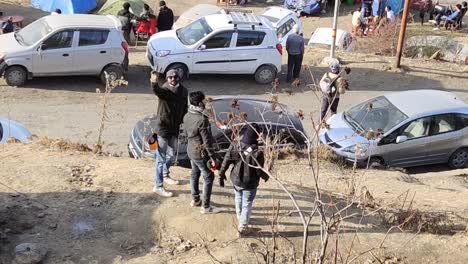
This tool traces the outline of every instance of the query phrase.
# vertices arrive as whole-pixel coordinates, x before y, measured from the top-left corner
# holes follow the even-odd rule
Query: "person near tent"
[[[421,27],[424,23],[425,15],[427,12],[429,16],[429,20],[433,20],[434,12],[434,6],[432,2],[432,0],[425,0],[421,6],[419,16],[420,14],[421,23]]]
[[[386,6],[385,10],[386,12],[386,17],[381,20],[380,20],[379,24],[377,28],[380,29],[380,28],[385,26],[391,24],[395,23],[396,19],[395,13],[394,12],[391,8],[390,6]]]
[[[159,32],[169,30],[171,30],[174,22],[174,15],[172,10],[168,7],[167,6],[165,1],[160,1],[160,9],[157,20],[157,27]]]
[[[58,15],[62,14],[62,13],[61,9],[57,8],[55,10],[51,12],[51,15]]]
[[[131,7],[130,3],[126,2],[125,2],[122,7],[124,7],[117,14],[117,16],[120,20],[122,24],[122,29],[125,40],[129,43],[130,43],[130,35],[132,28],[132,26],[131,21],[137,17],[134,14],[130,12],[130,7]]]

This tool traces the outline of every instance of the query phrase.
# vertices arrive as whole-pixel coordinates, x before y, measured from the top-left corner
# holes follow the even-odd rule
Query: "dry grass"
[[[64,151],[75,151],[86,152],[90,152],[93,150],[88,145],[84,144],[71,142],[70,140],[62,139],[52,139],[48,137],[42,137],[37,140],[37,143],[48,148],[59,149],[57,150]]]

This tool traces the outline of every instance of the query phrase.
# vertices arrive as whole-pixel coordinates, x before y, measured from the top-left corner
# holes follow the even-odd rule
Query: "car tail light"
[[[124,50],[126,54],[127,56],[129,52],[129,47],[127,42],[126,41],[122,41],[121,45]]]
[[[280,54],[281,56],[283,52],[283,48],[281,44],[279,42],[276,46],[276,48]]]

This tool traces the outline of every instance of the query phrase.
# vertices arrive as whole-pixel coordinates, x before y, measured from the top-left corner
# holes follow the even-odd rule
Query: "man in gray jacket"
[[[201,214],[213,214],[221,212],[221,210],[210,205],[210,201],[214,178],[214,173],[208,168],[207,163],[211,163],[211,166],[215,167],[216,165],[213,157],[214,153],[212,145],[213,139],[211,132],[209,119],[205,112],[205,105],[204,103],[205,95],[200,91],[189,93],[189,108],[188,113],[184,116],[183,123],[184,132],[187,137],[187,154],[190,159],[192,169],[190,182],[192,198],[191,206],[195,207],[203,205],[201,209]],[[204,180],[203,195],[203,200],[200,199],[199,182],[200,175],[203,175]]]
[[[184,116],[187,111],[187,97],[188,91],[183,85],[179,83],[179,73],[175,70],[169,70],[166,74],[167,81],[161,86],[158,83],[158,73],[152,72],[150,80],[155,94],[159,99],[157,111],[157,117],[155,125],[156,129],[158,145],[156,154],[155,177],[155,186],[153,191],[164,197],[170,197],[174,194],[165,190],[163,184],[164,181],[169,184],[177,185],[179,182],[169,177],[169,170],[174,152],[178,144],[178,138],[180,127]]]
[[[287,82],[291,82],[293,78],[295,79],[299,77],[300,72],[304,53],[304,41],[303,37],[299,33],[299,28],[296,24],[293,27],[294,34],[289,35],[286,42],[286,49],[288,53],[288,65],[287,78]]]

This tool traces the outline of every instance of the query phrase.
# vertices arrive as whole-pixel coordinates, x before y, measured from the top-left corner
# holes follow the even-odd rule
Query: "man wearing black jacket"
[[[250,230],[248,227],[254,199],[255,198],[260,178],[267,181],[269,177],[264,171],[260,169],[264,164],[264,155],[263,151],[259,150],[257,139],[259,136],[259,129],[257,124],[251,123],[245,130],[241,138],[240,143],[233,141],[230,146],[225,156],[220,169],[219,174],[220,179],[226,178],[225,173],[231,164],[235,164],[230,173],[230,177],[233,184],[235,196],[235,205],[237,217],[239,221],[238,230],[240,236],[248,234]]]
[[[151,83],[155,94],[159,99],[157,111],[156,128],[158,146],[156,155],[155,176],[155,186],[153,191],[164,197],[170,197],[174,194],[165,190],[163,184],[164,181],[169,184],[177,185],[179,182],[169,177],[169,169],[171,165],[171,161],[178,144],[178,138],[180,127],[184,116],[187,111],[187,98],[188,92],[186,88],[179,83],[179,76],[177,70],[169,70],[166,74],[167,81],[160,87],[158,83],[158,73],[152,71],[151,78]]]
[[[207,165],[208,162],[215,167],[214,154],[212,143],[213,143],[213,138],[211,133],[210,124],[208,116],[205,112],[205,107],[204,103],[205,95],[200,91],[190,93],[189,98],[190,103],[188,112],[183,119],[184,132],[187,137],[187,153],[190,160],[192,169],[190,182],[192,198],[191,206],[195,207],[203,205],[201,209],[201,214],[213,214],[221,212],[221,209],[215,207],[210,204],[214,175],[210,170]],[[202,174],[204,179],[203,196],[203,200],[200,199],[199,183],[199,179]]]
[[[169,30],[171,30],[174,22],[174,18],[173,11],[169,8],[166,6],[166,2],[164,1],[160,1],[160,9],[157,20],[157,27],[159,32]]]

